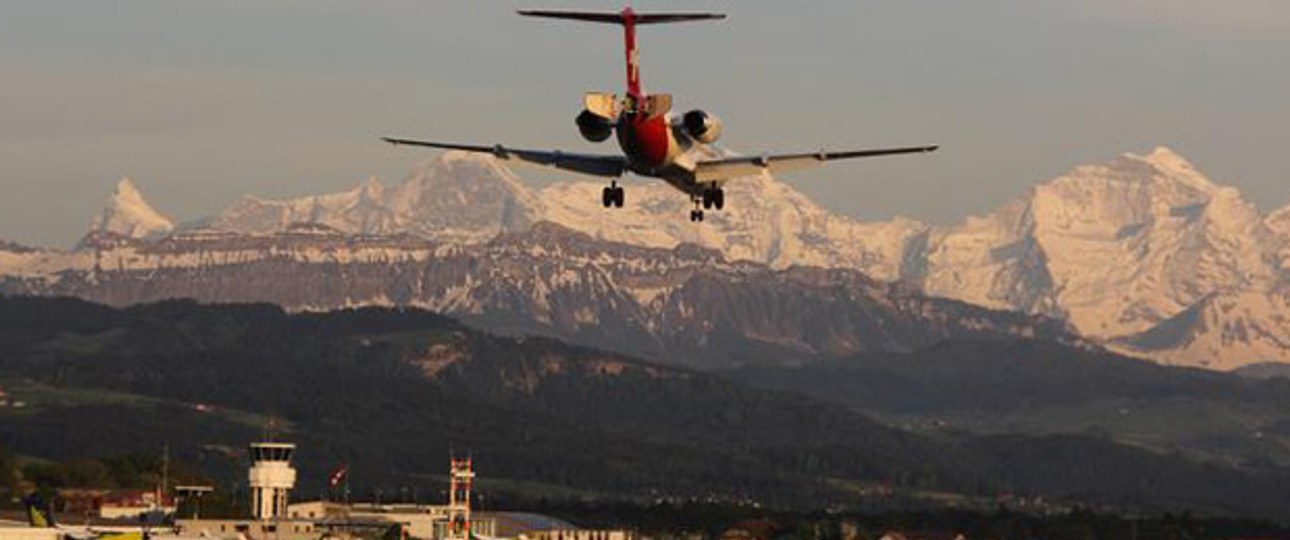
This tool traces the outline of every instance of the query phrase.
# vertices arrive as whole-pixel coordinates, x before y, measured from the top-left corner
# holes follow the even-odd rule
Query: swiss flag
[[[342,464],[329,475],[329,485],[333,488],[337,487],[344,479],[348,473],[348,464]]]

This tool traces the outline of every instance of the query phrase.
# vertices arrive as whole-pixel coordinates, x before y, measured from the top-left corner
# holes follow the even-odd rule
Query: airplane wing
[[[628,164],[624,157],[612,155],[596,155],[508,148],[501,145],[483,146],[387,138],[381,139],[394,145],[405,145],[490,154],[501,160],[513,160],[541,166],[552,167],[593,176],[618,177],[623,175]]]
[[[697,162],[694,170],[695,180],[699,182],[709,182],[722,180],[734,177],[755,175],[765,172],[774,173],[823,165],[829,161],[893,155],[930,153],[937,150],[939,146],[914,147],[837,152],[825,152],[737,157]]]

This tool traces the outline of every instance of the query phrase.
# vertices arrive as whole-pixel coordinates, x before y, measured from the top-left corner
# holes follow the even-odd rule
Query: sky
[[[621,9],[621,4],[601,1],[485,0],[7,0],[0,4],[0,238],[32,245],[66,247],[81,237],[120,176],[130,176],[156,209],[180,222],[212,214],[246,194],[284,198],[346,189],[371,176],[395,184],[434,152],[389,147],[377,139],[386,135],[607,153],[618,149],[583,142],[572,123],[584,91],[623,91],[621,36],[615,28],[525,19],[512,14],[518,8]],[[642,75],[648,91],[674,93],[676,110],[706,109],[725,120],[724,146],[745,153],[941,143],[937,154],[844,163],[781,178],[832,210],[868,221],[901,215],[943,225],[989,211],[1075,166],[1166,145],[1185,155],[1216,181],[1236,186],[1264,212],[1290,203],[1290,2],[1283,0],[762,0],[691,2],[635,0],[637,11],[679,9],[727,12],[728,21],[645,28],[641,33]],[[539,184],[553,178],[516,169]]]

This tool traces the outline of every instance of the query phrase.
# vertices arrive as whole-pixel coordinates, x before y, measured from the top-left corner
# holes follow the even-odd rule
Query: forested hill
[[[266,413],[280,417],[280,437],[298,442],[304,483],[318,487],[331,467],[349,461],[356,485],[398,487],[408,479],[442,475],[450,448],[474,452],[483,476],[561,486],[580,492],[638,495],[648,493],[768,497],[814,486],[819,475],[971,490],[987,485],[972,466],[934,459],[935,449],[923,441],[845,410],[789,395],[753,389],[708,376],[542,339],[497,338],[427,312],[376,309],[290,316],[270,305],[201,306],[186,300],[115,310],[74,300],[0,299],[0,347],[9,352],[0,362],[0,374],[34,389],[28,412],[6,415],[0,430],[14,451],[42,456],[99,455],[130,449],[153,451],[166,441],[193,461],[216,464],[262,434]],[[229,479],[242,466],[228,462]]]
[[[0,386],[29,405],[23,409],[0,409],[0,438],[12,453],[56,459],[155,451],[165,442],[181,458],[231,482],[240,479],[245,444],[264,435],[266,413],[277,417],[277,438],[296,442],[305,496],[317,495],[330,468],[349,462],[356,493],[436,485],[451,449],[473,452],[486,489],[519,491],[530,495],[641,498],[665,496],[751,499],[774,505],[856,504],[865,497],[919,497],[937,491],[976,501],[1019,491],[1097,503],[1271,515],[1290,504],[1290,494],[1276,471],[1253,476],[1233,469],[1194,463],[1089,438],[936,440],[883,426],[843,406],[744,385],[713,376],[537,338],[503,338],[472,330],[444,317],[421,311],[378,309],[291,315],[269,305],[206,306],[182,300],[118,310],[69,299],[0,298]],[[1099,475],[1115,475],[1116,482],[1098,482]]]

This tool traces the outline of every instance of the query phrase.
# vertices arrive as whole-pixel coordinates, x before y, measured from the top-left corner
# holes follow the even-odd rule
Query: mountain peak
[[[384,186],[375,175],[369,177],[358,185],[355,190],[363,201],[374,202],[380,203],[384,195]]]
[[[1163,146],[1159,146],[1145,156],[1140,156],[1140,158],[1151,163],[1173,169],[1182,170],[1195,170],[1191,162],[1169,147]]]
[[[128,176],[122,176],[116,185],[113,197],[119,199],[142,200],[142,196],[133,182]]]
[[[1205,180],[1206,185],[1210,183],[1195,167],[1189,160],[1171,148],[1164,146],[1159,146],[1145,155],[1130,153],[1123,154],[1125,158],[1149,165],[1160,171],[1173,174],[1189,176]]]
[[[456,152],[445,152],[433,160],[420,165],[402,185],[390,190],[385,203],[398,221],[414,234],[457,243],[483,242],[503,232],[524,230],[540,219],[543,204],[530,189],[509,169],[490,156]]]
[[[1111,168],[1127,177],[1145,180],[1165,180],[1172,184],[1179,184],[1212,196],[1222,189],[1202,173],[1187,159],[1169,147],[1159,146],[1149,153],[1143,155],[1127,153],[1111,164]]]
[[[91,227],[91,232],[109,232],[132,238],[154,237],[170,232],[176,227],[172,221],[155,210],[146,200],[130,178],[124,175],[118,182],[112,194],[106,200],[103,208]]]

